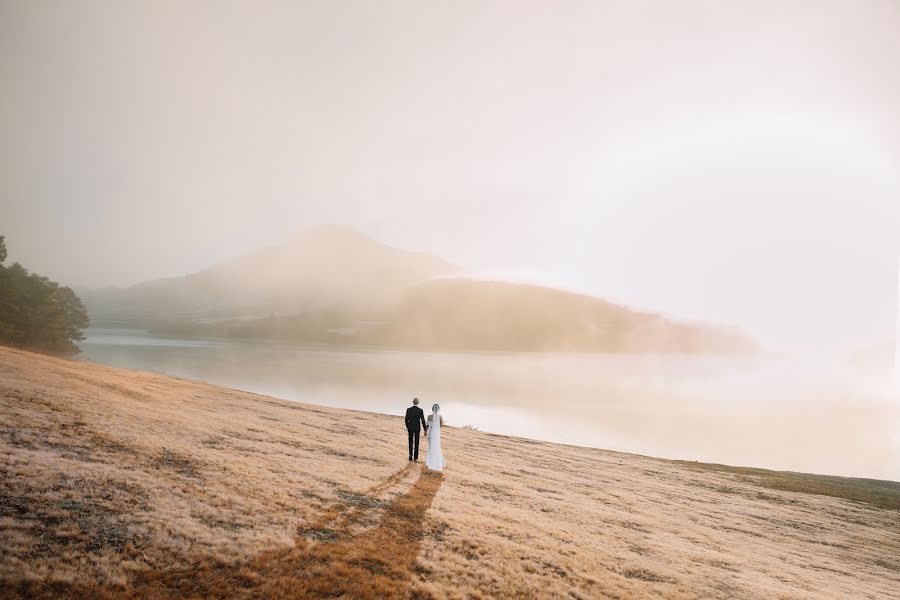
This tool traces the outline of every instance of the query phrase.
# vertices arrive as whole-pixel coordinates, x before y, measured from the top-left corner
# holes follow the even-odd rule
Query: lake
[[[858,370],[833,360],[774,357],[754,358],[579,354],[447,353],[338,349],[272,341],[170,339],[142,331],[91,328],[81,344],[81,360],[187,378],[295,401],[398,415],[398,453],[406,453],[401,417],[413,396],[419,396],[427,413],[433,403],[439,403],[448,425],[476,427],[482,431],[673,458],[811,472],[900,480],[900,393],[885,373]]]

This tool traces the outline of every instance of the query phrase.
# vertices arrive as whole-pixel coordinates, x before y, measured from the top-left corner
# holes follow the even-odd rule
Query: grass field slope
[[[436,475],[407,462],[402,418],[290,402],[190,381],[63,360],[0,348],[0,597],[73,598],[596,598],[900,598],[900,484],[671,461],[515,438],[450,427],[443,434],[448,470]],[[408,399],[398,398],[398,416]]]

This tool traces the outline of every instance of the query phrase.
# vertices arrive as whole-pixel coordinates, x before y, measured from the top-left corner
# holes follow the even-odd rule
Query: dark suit
[[[409,456],[417,460],[419,448],[420,424],[427,433],[427,425],[423,410],[417,406],[413,406],[407,409],[405,417],[405,421],[408,432],[409,448]]]

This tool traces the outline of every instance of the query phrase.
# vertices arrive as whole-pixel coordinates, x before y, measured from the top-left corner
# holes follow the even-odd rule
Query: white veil
[[[434,404],[432,408],[432,418],[428,433],[428,448],[426,460],[426,465],[430,470],[441,471],[446,467],[441,448],[441,423],[440,408],[438,404]]]

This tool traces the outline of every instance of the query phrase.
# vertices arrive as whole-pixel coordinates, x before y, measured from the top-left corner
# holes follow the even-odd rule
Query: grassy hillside
[[[687,463],[519,439],[454,428],[444,431],[448,469],[440,476],[407,463],[402,418],[298,404],[199,383],[0,349],[0,596],[102,598],[238,597],[455,598],[834,598],[897,597],[900,564],[900,492],[894,484]],[[407,400],[398,397],[398,416]]]

